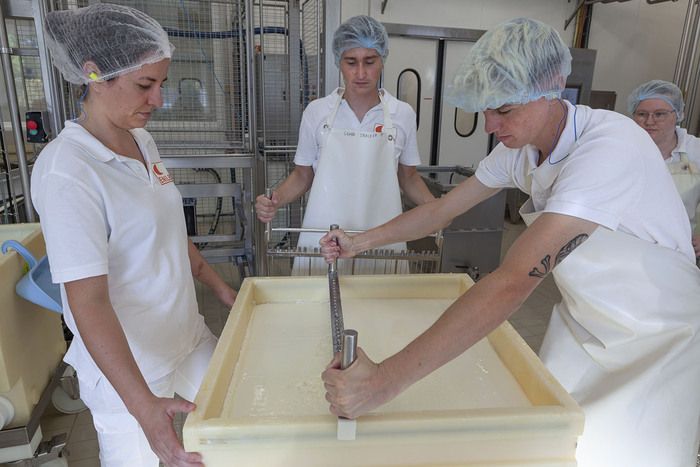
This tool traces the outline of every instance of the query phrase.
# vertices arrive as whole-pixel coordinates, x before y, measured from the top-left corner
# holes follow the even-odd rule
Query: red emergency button
[[[38,127],[38,125],[36,121],[32,120],[28,120],[26,123],[27,129],[30,130],[36,130]]]

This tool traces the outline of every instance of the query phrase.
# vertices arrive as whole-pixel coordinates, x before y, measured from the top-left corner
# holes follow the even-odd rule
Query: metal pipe
[[[318,0],[316,4],[316,34],[317,38],[316,49],[317,66],[316,75],[316,99],[321,97],[321,37],[321,20],[320,11],[322,7],[323,3],[319,0]],[[325,28],[324,31],[325,34]]]
[[[687,49],[686,44],[688,40],[688,36],[690,29],[691,16],[694,3],[694,0],[689,0],[681,37],[677,59],[674,71],[674,76],[673,78],[674,82],[680,84],[683,79],[683,67],[682,65],[688,52]]]
[[[303,233],[328,233],[329,229],[311,228],[303,228],[283,227],[281,228],[275,227],[270,229],[272,233],[273,232]],[[351,234],[357,234],[365,232],[361,230],[346,230],[343,232]],[[339,227],[335,226],[335,227],[331,226],[331,229]]]
[[[246,52],[244,48],[244,44],[246,44],[246,41],[239,40],[237,41],[238,53],[238,60],[239,70],[242,70],[243,61],[246,56]],[[236,5],[236,25],[241,29],[243,25],[243,20],[241,14],[242,6],[241,8],[242,2],[239,0]],[[241,100],[242,108],[247,108],[247,93],[241,93]],[[239,124],[241,132],[242,138],[245,134],[245,127],[246,127],[244,119],[241,118]],[[244,78],[243,77],[241,72],[240,79]]]
[[[278,227],[271,227],[269,231],[274,232],[297,233],[328,233],[329,229],[314,228],[310,228]],[[342,230],[347,234],[358,234],[366,232],[365,230]],[[442,231],[438,231],[438,232],[426,235],[428,237],[442,237]],[[473,231],[481,232],[492,231],[496,231],[501,229],[474,229]],[[337,229],[338,226],[332,227],[331,225],[331,229]]]
[[[265,225],[265,241],[267,245],[270,242],[271,236],[271,222],[267,222]],[[265,190],[265,196],[269,199],[273,198],[272,197],[272,192],[271,188],[267,187]]]
[[[1,3],[0,5],[0,54],[4,76],[10,113],[10,117],[15,141],[16,151],[19,167],[20,177],[23,193],[26,218],[27,222],[35,222],[36,218],[31,199],[30,184],[30,180],[24,144],[24,136],[22,131],[21,122],[19,115],[19,105],[17,99],[17,92],[12,71],[11,55],[5,22],[5,16]]]
[[[256,75],[254,53],[255,48],[254,43],[255,37],[253,17],[255,6],[254,0],[247,0],[245,16],[246,22],[245,28],[246,48],[245,52],[246,70],[246,86],[248,118],[248,140],[249,148],[254,158],[252,170],[253,186],[253,197],[262,193],[265,185],[264,176],[260,176],[259,152],[257,142],[257,117],[255,95],[255,89]],[[254,219],[254,213],[251,208],[251,225],[255,242],[255,268],[257,274],[266,273],[265,254],[266,245],[263,233]],[[260,182],[263,177],[263,183]]]
[[[262,82],[259,88],[260,90],[260,101],[261,109],[263,110],[261,118],[262,140],[264,146],[267,142],[266,127],[266,114],[264,111],[266,102],[265,97],[265,59],[264,61],[265,53],[265,44],[264,22],[263,12],[264,6],[261,0],[259,7],[260,41],[260,74]],[[254,63],[255,61],[255,55],[252,56]]]
[[[335,260],[331,263],[330,263],[328,267],[329,273],[336,273],[337,271],[337,259],[333,259]],[[331,224],[329,230],[335,230],[339,229],[339,225],[337,224]],[[336,238],[336,243],[338,242]]]
[[[342,346],[341,369],[345,369],[352,365],[356,358],[357,349],[358,333],[356,330],[350,329],[343,330]]]
[[[686,54],[685,61],[683,64],[685,75],[684,79],[686,86],[689,81],[692,67],[695,60],[695,50],[698,40],[698,24],[700,17],[700,10],[697,6],[695,0],[690,0],[693,5],[693,11],[691,14],[691,23],[689,31],[688,42],[686,45]]]
[[[698,60],[700,57],[697,50],[698,43],[700,39],[700,10],[694,0],[690,2],[694,4],[694,8],[690,37],[692,37],[692,44],[688,50],[686,58],[686,62],[684,66],[685,78],[681,89],[685,91],[686,105],[686,114],[688,117],[684,122],[684,126],[689,127],[692,123],[697,98],[696,94],[697,92],[698,80],[697,76],[699,67]]]
[[[255,91],[254,86],[256,75],[254,55],[254,44],[255,38],[253,18],[252,17],[254,9],[254,0],[248,0],[247,5],[248,10],[246,14],[246,68],[248,111],[248,122],[250,150],[253,154],[257,154],[257,123],[256,104],[254,100]]]
[[[53,138],[62,130],[65,116],[65,109],[63,95],[57,71],[51,64],[49,57],[49,52],[45,42],[44,33],[44,24],[46,15],[48,12],[48,3],[40,0],[34,0],[34,18],[37,34],[37,42],[38,46],[47,107],[50,116],[51,130]]]

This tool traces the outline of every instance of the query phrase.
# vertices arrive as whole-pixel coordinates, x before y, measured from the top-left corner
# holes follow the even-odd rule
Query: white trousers
[[[102,467],[159,467],[159,460],[152,450],[144,433],[135,418],[128,412],[119,395],[106,378],[102,377],[94,388],[90,388],[86,385],[81,385],[81,398],[91,412],[98,439],[100,451],[100,463]],[[189,401],[193,401],[202,381],[217,342],[216,337],[207,330],[195,349],[173,372],[148,384],[152,392],[159,397],[173,397],[175,393]]]

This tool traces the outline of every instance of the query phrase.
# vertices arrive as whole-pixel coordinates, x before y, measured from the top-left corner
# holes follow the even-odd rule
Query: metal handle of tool
[[[347,329],[343,331],[342,348],[341,369],[345,369],[351,365],[355,361],[357,352],[357,348],[358,334],[356,330],[351,329]]]
[[[334,260],[328,267],[329,300],[329,304],[331,323],[331,334],[334,353],[341,352],[344,327],[342,307],[340,292],[339,281],[337,269],[337,262]],[[330,225],[331,230],[339,229],[338,225],[334,224]]]
[[[266,224],[265,222],[265,242],[268,243],[270,242],[271,234],[271,222],[267,222]],[[272,192],[271,188],[266,188],[265,192],[265,196],[269,199],[271,200],[272,198]]]
[[[332,273],[337,271],[337,259],[333,259],[335,260],[333,262],[329,264],[329,272]],[[331,224],[329,230],[331,231],[339,229],[339,225],[335,224]],[[336,244],[340,244],[339,243],[338,239],[335,240]]]

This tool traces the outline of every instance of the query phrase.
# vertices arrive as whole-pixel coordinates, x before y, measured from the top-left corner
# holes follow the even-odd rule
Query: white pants
[[[81,385],[81,398],[91,412],[95,428],[97,432],[100,450],[100,463],[102,467],[159,467],[159,460],[152,450],[144,433],[135,419],[127,410],[120,397],[106,378],[102,377],[94,388],[90,388],[86,385]],[[159,397],[173,397],[175,393],[189,401],[193,401],[203,379],[217,341],[213,334],[207,330],[197,346],[173,372],[148,384],[152,392]]]

